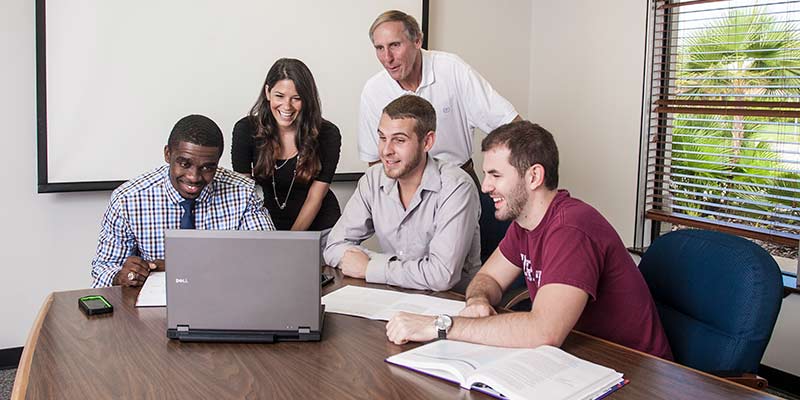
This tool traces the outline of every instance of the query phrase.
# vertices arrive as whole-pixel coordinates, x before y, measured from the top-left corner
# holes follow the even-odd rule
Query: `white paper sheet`
[[[165,272],[161,271],[162,272],[151,272],[145,282],[137,298],[136,307],[166,307],[166,289]]]
[[[375,320],[381,320],[388,321],[395,314],[400,311],[410,312],[419,314],[434,315],[442,314],[455,315],[465,307],[465,302],[438,298],[426,295],[404,293],[395,291],[360,287],[348,285],[322,297],[322,302],[325,306],[325,311],[335,313],[357,316]]]

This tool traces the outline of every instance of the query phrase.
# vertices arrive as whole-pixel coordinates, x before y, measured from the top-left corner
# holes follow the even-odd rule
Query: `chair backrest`
[[[480,258],[483,265],[498,246],[505,235],[512,221],[500,221],[495,218],[495,208],[494,203],[490,196],[482,192],[480,193],[481,215],[479,221],[480,229],[481,249]],[[524,275],[522,273],[505,291],[498,305],[504,308],[516,311],[530,311],[531,307],[531,303],[526,284]]]
[[[499,221],[494,216],[495,209],[493,200],[487,194],[480,192],[481,215],[479,220],[481,243],[481,262],[484,263],[497,247],[504,236],[512,221]]]
[[[759,246],[745,239],[724,233],[700,230],[679,230],[664,235],[654,241],[642,257],[640,269],[649,287],[656,304],[675,359],[679,363],[708,372],[739,374],[746,372],[755,373],[771,336],[781,306],[783,289],[780,269],[772,256]]]

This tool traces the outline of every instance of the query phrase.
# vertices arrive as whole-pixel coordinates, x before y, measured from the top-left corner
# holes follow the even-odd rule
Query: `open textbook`
[[[422,314],[435,315],[442,314],[455,315],[466,305],[463,301],[449,300],[426,295],[405,293],[389,290],[367,288],[348,285],[326,295],[322,297],[322,302],[325,306],[325,312],[352,315],[377,320],[390,320],[395,313],[402,311]]]
[[[622,374],[611,369],[575,357],[556,347],[543,346],[533,349],[511,349],[447,340],[438,340],[433,342],[387,358],[388,362],[455,383],[466,389],[476,390],[499,398],[518,399],[599,399],[619,388],[626,383]]]

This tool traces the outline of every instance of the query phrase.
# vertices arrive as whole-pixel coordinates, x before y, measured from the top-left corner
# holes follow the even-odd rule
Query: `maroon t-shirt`
[[[513,222],[499,246],[504,257],[523,270],[532,302],[541,286],[553,283],[560,283],[576,287],[586,292],[591,297],[575,326],[577,330],[666,359],[672,359],[672,354],[647,285],[617,233],[602,215],[591,206],[577,199],[571,198],[567,191],[559,190],[539,225],[530,232]]]

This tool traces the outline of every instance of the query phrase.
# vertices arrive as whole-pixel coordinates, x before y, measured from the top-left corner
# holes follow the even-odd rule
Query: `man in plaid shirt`
[[[164,229],[246,230],[275,230],[267,211],[256,196],[254,181],[217,166],[224,147],[222,132],[211,119],[198,115],[190,115],[178,121],[171,132],[163,153],[167,164],[123,184],[112,193],[109,206],[103,217],[96,255],[92,262],[93,287],[117,285],[141,286],[151,271],[164,270]]]

